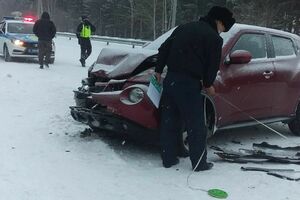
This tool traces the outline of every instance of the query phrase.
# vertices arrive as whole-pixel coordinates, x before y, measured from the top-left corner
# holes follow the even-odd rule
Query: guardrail
[[[93,40],[106,42],[108,46],[111,43],[125,44],[132,45],[132,49],[133,48],[136,46],[142,46],[147,43],[152,42],[150,41],[145,40],[131,39],[122,38],[112,37],[104,36],[92,35],[91,38]],[[57,32],[56,35],[60,36],[76,38],[76,34],[72,33],[64,32]]]

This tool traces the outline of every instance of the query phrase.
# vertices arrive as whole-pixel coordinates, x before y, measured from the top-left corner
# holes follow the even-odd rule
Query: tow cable
[[[228,193],[225,191],[224,190],[215,188],[207,190],[200,188],[196,188],[191,186],[189,182],[190,177],[195,171],[195,170],[198,166],[203,156],[205,151],[203,151],[197,163],[197,164],[187,178],[187,185],[190,189],[195,190],[199,190],[205,192],[210,196],[216,198],[222,199],[226,199],[228,197]],[[255,121],[259,124],[265,127],[275,133],[281,137],[285,139],[289,139],[288,138],[279,132],[270,127],[263,123],[258,120],[252,116],[248,114],[239,108],[223,97],[217,94],[216,93],[216,97],[218,97],[222,100],[227,104],[231,106],[240,112],[244,114],[251,119]],[[206,95],[205,93],[204,95]]]

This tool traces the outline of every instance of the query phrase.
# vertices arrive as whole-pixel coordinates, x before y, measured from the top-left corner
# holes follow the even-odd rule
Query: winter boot
[[[195,170],[193,166],[194,171],[198,172],[199,171],[203,171],[212,169],[213,165],[213,163],[207,162],[203,163],[205,164],[199,164],[196,168]]]
[[[164,162],[163,160],[163,165],[165,168],[169,168],[173,166],[174,165],[178,164],[179,163],[179,159],[178,158],[174,158],[176,159],[170,162]]]
[[[84,66],[85,68],[85,60],[82,58],[79,60],[83,68]]]

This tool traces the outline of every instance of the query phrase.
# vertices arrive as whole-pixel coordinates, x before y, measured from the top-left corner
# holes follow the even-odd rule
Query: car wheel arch
[[[9,53],[9,51],[6,43],[4,43],[3,48],[3,53],[4,59],[6,62],[10,62],[12,59]]]
[[[209,96],[205,94],[204,95],[204,113],[205,121],[207,129],[207,136],[210,137],[215,134],[216,128],[216,112],[215,105],[213,99]]]
[[[288,126],[290,130],[294,135],[299,136],[300,136],[300,101],[297,106],[296,110],[295,114],[296,113],[295,117],[289,122],[288,121]]]
[[[204,98],[204,118],[207,129],[207,138],[211,137],[215,133],[216,129],[216,118],[215,120],[216,112],[214,103],[213,98],[205,94],[203,94]],[[179,142],[178,146],[179,152],[179,156],[186,157],[188,154],[189,150],[189,146],[187,140],[187,133],[185,129],[186,128],[183,128],[179,137]]]

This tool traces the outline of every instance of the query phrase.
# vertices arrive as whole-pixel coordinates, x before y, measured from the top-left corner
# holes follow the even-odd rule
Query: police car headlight
[[[130,102],[135,103],[135,104],[140,102],[144,97],[144,93],[142,89],[138,88],[135,88],[133,89],[129,92],[128,99]]]
[[[14,40],[12,41],[14,45],[19,46],[23,46],[24,44],[24,42],[20,40]]]

